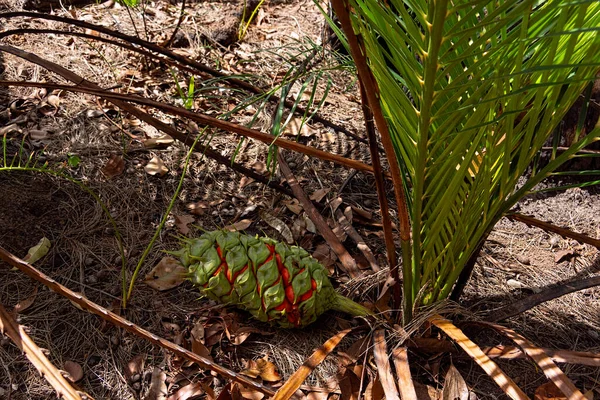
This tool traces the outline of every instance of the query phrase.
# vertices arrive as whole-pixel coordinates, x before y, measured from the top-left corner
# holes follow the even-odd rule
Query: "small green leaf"
[[[67,162],[69,166],[73,168],[77,168],[79,165],[81,161],[80,157],[74,154],[68,154],[68,157]]]

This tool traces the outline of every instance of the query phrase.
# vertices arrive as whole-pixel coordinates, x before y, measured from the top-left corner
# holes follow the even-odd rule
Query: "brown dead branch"
[[[390,269],[390,273],[395,280],[399,283],[399,274],[397,266],[397,261],[396,252],[393,235],[392,221],[389,209],[389,204],[385,187],[385,181],[383,177],[383,171],[379,154],[375,125],[373,118],[373,113],[368,105],[364,86],[361,82],[361,104],[366,126],[367,135],[369,139],[369,147],[371,160],[374,170],[374,174],[378,199],[381,208],[382,222],[388,262]],[[398,283],[394,286],[394,296],[392,308],[401,308],[401,287]]]
[[[529,226],[537,227],[549,232],[552,232],[568,238],[574,239],[582,243],[589,244],[599,249],[600,249],[600,240],[589,236],[572,231],[566,228],[559,227],[548,222],[545,222],[532,217],[517,213],[506,215],[506,217],[511,220],[522,222]]]
[[[295,142],[287,139],[275,138],[271,135],[233,123],[205,115],[192,112],[182,108],[132,95],[124,95],[83,86],[84,82],[77,82],[77,86],[33,82],[5,81],[0,81],[0,86],[44,87],[51,89],[68,91],[88,94],[104,98],[112,102],[115,101],[130,102],[156,108],[175,115],[193,120],[202,125],[206,125],[246,137],[254,139],[269,145],[274,145],[338,164],[345,167],[373,173],[373,169],[370,165]],[[27,59],[45,67],[46,62],[33,54],[24,52],[30,55]],[[6,51],[16,55],[23,54],[21,50],[0,45],[0,51]],[[17,50],[16,54],[11,51]]]
[[[324,219],[304,192],[280,152],[278,159],[279,167],[291,188],[295,198],[301,203],[307,214],[318,230],[337,255],[342,263],[346,272],[353,278],[358,277],[361,273],[355,261],[348,252]]]
[[[48,359],[42,351],[25,331],[23,326],[19,325],[0,303],[0,332],[6,334],[25,355],[38,371],[56,391],[59,397],[63,397],[68,400],[82,400],[81,395],[85,395],[85,398],[91,399],[91,396],[77,391],[72,387],[54,365]]]
[[[509,304],[499,310],[493,312],[493,316],[489,319],[494,322],[499,322],[524,312],[543,303],[565,295],[570,293],[600,285],[600,275],[579,280],[560,283],[549,287],[540,292]]]
[[[31,12],[20,11],[14,12],[0,13],[0,19],[8,19],[18,17],[24,17],[55,21],[99,32],[105,34],[150,50],[163,56],[175,60],[181,64],[195,69],[197,71],[210,75],[214,77],[227,78],[227,82],[233,86],[246,90],[249,92],[261,95],[266,95],[267,91],[252,85],[242,80],[231,77],[224,73],[211,68],[203,64],[185,57],[165,48],[137,37],[128,35],[97,25],[83,21],[67,18],[55,15]],[[367,143],[366,139],[359,136],[345,128],[315,114],[311,119],[342,133],[362,143]],[[297,105],[293,102],[286,100],[284,103],[285,107],[291,109],[295,108],[295,113],[302,115],[306,115],[306,110],[302,107]],[[281,101],[278,96],[270,95],[269,100],[275,103]]]
[[[0,247],[0,259],[21,271],[31,278],[41,283],[49,288],[53,291],[63,296],[80,307],[123,329],[156,345],[168,350],[185,359],[199,364],[203,368],[205,368],[234,381],[265,394],[269,396],[273,396],[275,392],[271,389],[244,376],[236,373],[182,347],[177,345],[146,330],[116,314],[104,308],[89,300],[85,297],[65,287],[27,263]]]

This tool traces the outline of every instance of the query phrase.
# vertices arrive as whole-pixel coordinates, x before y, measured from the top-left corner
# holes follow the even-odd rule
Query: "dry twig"
[[[58,370],[48,359],[41,350],[27,334],[22,326],[21,327],[0,303],[0,332],[6,334],[25,355],[39,372],[56,391],[59,397],[63,397],[68,400],[82,400],[81,394],[71,386]],[[89,395],[83,393],[87,399],[92,399]]]
[[[327,223],[301,188],[292,172],[280,152],[278,159],[279,167],[291,188],[295,197],[302,205],[309,217],[323,237],[337,255],[345,268],[345,271],[353,278],[357,277],[361,274],[355,261],[328,225]]]
[[[39,282],[48,287],[53,291],[63,296],[83,309],[92,313],[123,329],[156,345],[171,351],[184,359],[197,363],[201,366],[236,382],[270,396],[274,396],[274,391],[269,388],[246,377],[219,365],[172,342],[158,336],[146,330],[116,314],[100,306],[81,295],[72,291],[41,272],[29,264],[0,247],[0,259],[21,271],[31,278]]]

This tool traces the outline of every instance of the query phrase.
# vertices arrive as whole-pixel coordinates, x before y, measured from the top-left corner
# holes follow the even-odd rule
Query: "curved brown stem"
[[[25,17],[49,20],[55,21],[93,30],[125,41],[140,46],[177,61],[182,64],[195,69],[198,71],[209,74],[215,77],[227,78],[227,82],[234,86],[256,94],[268,94],[265,90],[257,87],[237,78],[233,78],[226,74],[160,46],[137,37],[128,35],[97,25],[86,22],[54,15],[31,12],[20,11],[14,12],[0,13],[0,19],[8,19],[16,17]],[[367,143],[366,139],[359,136],[345,128],[326,119],[317,114],[312,117],[313,120],[342,133],[362,143]],[[301,115],[305,115],[306,111],[303,107],[297,106],[295,112]],[[279,97],[271,95],[268,100],[275,103],[280,101]],[[285,101],[284,106],[290,109],[294,107],[294,103],[290,101]]]
[[[181,357],[193,362],[197,363],[203,367],[248,387],[270,396],[275,395],[273,390],[242,375],[238,374],[186,349],[156,335],[146,330],[118,315],[104,308],[89,300],[82,295],[72,291],[4,249],[0,246],[0,259],[21,271],[31,278],[41,283],[49,288],[53,291],[63,296],[83,309],[92,313],[125,330],[154,344],[171,351]]]

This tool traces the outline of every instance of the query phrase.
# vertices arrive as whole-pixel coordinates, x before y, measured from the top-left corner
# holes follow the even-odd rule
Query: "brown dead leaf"
[[[437,400],[440,398],[441,394],[439,390],[431,386],[422,384],[418,382],[414,382],[415,390],[417,394],[417,398],[420,400]]]
[[[168,391],[166,383],[166,373],[161,369],[157,367],[154,367],[150,383],[150,387],[147,395],[145,396],[144,400],[163,400],[167,399]],[[179,397],[177,398],[182,400],[190,397]]]
[[[192,340],[192,352],[193,352],[211,361],[213,361],[210,350],[200,341],[196,340]]]
[[[186,400],[194,397],[199,396],[205,393],[201,383],[199,382],[193,382],[179,389],[174,393],[168,397],[168,400]]]
[[[171,145],[174,141],[174,139],[169,135],[165,134],[158,137],[153,137],[146,140],[143,140],[142,142],[145,148],[150,149],[166,146]]]
[[[306,395],[306,400],[327,400],[332,392],[328,391],[318,391],[320,392],[313,391],[315,392],[311,392]]]
[[[125,163],[123,159],[120,155],[111,155],[105,166],[102,168],[102,172],[106,177],[111,178],[119,175],[123,172],[125,167]]]
[[[238,231],[242,231],[250,227],[253,222],[252,220],[248,219],[244,219],[232,224],[227,226],[223,229],[228,230],[233,232]]]
[[[302,118],[292,118],[289,122],[284,129],[283,134],[285,136],[294,136],[311,137],[315,135],[316,131],[305,123],[302,123]]]
[[[257,362],[253,360],[248,360],[246,364],[246,368],[243,369],[240,373],[244,375],[248,376],[252,378],[256,378],[260,375],[260,371],[258,367]]]
[[[396,371],[398,386],[402,400],[418,400],[413,382],[408,360],[407,347],[398,347],[392,350],[394,364]]]
[[[124,369],[124,375],[129,382],[134,375],[139,374],[143,371],[145,362],[145,355],[141,354],[138,354],[130,360],[127,364]]]
[[[263,335],[268,334],[272,334],[260,329],[249,327],[243,327],[231,333],[230,340],[232,344],[237,345],[241,345],[252,333],[263,334]]]
[[[156,175],[163,176],[168,172],[168,168],[165,165],[163,161],[159,158],[155,156],[148,163],[144,168],[145,171],[150,175]]]
[[[265,210],[261,210],[259,213],[260,217],[270,226],[278,231],[289,245],[294,243],[293,235],[289,227],[280,219],[275,216],[269,212]]]
[[[316,259],[320,262],[320,263],[326,267],[333,265],[337,259],[337,255],[333,251],[329,245],[325,243],[321,243],[323,244],[318,245],[312,255]]]
[[[60,104],[60,100],[59,96],[55,95],[51,95],[47,97],[46,102],[53,107],[58,108]]]
[[[238,383],[235,383],[239,392],[243,399],[254,400],[262,400],[265,396],[264,394],[256,390],[249,388],[247,388],[242,385]]]
[[[342,399],[353,400],[359,400],[359,394],[361,383],[360,378],[355,375],[350,369],[346,369],[345,372],[339,381],[339,384],[342,395],[341,396]]]
[[[83,370],[81,366],[77,363],[72,361],[66,361],[63,368],[68,374],[67,379],[74,383],[78,381],[83,378]]]
[[[245,176],[243,176],[240,180],[239,185],[239,189],[242,189],[246,186],[256,181],[252,178]]]
[[[575,250],[571,249],[566,249],[564,250],[560,250],[555,253],[555,263],[560,263],[560,262],[568,260],[575,256],[576,254]]]
[[[313,194],[309,196],[310,200],[312,200],[316,202],[320,202],[327,194],[332,189],[328,188],[322,188],[317,190],[313,193]]]
[[[299,215],[302,212],[303,208],[302,206],[297,199],[293,199],[290,201],[285,201],[284,204],[287,208],[295,214]]]
[[[363,220],[366,221],[373,221],[373,217],[372,213],[363,209],[352,206],[351,205],[351,209],[354,217],[359,217]]]
[[[164,257],[144,279],[144,283],[153,288],[160,291],[168,290],[180,285],[185,280],[187,271],[178,261],[171,257]]]
[[[257,360],[256,362],[260,377],[265,381],[270,382],[276,382],[282,379],[277,371],[277,367],[265,357],[265,358]]]
[[[388,356],[385,336],[385,332],[382,328],[375,331],[373,338],[373,353],[379,376],[385,395],[386,399],[400,399],[399,394],[392,372],[390,362],[390,357]]]
[[[194,217],[193,217],[189,215],[175,215],[175,224],[181,234],[186,235],[190,232],[190,227],[189,229],[188,224],[192,223],[195,221]]]
[[[535,392],[534,396],[534,400],[566,400],[567,398],[561,391],[552,381],[549,381],[544,384],[538,387]]]
[[[26,298],[15,305],[14,310],[15,313],[22,313],[31,306],[34,302],[36,298],[38,291],[38,286],[35,286],[33,291],[31,295],[30,295]]]
[[[469,390],[464,379],[461,375],[459,371],[451,364],[446,374],[444,382],[444,387],[442,393],[441,400],[469,400]]]
[[[207,202],[203,201],[199,201],[194,203],[189,203],[186,207],[191,214],[199,216],[204,214],[207,209],[209,208],[209,204]]]

